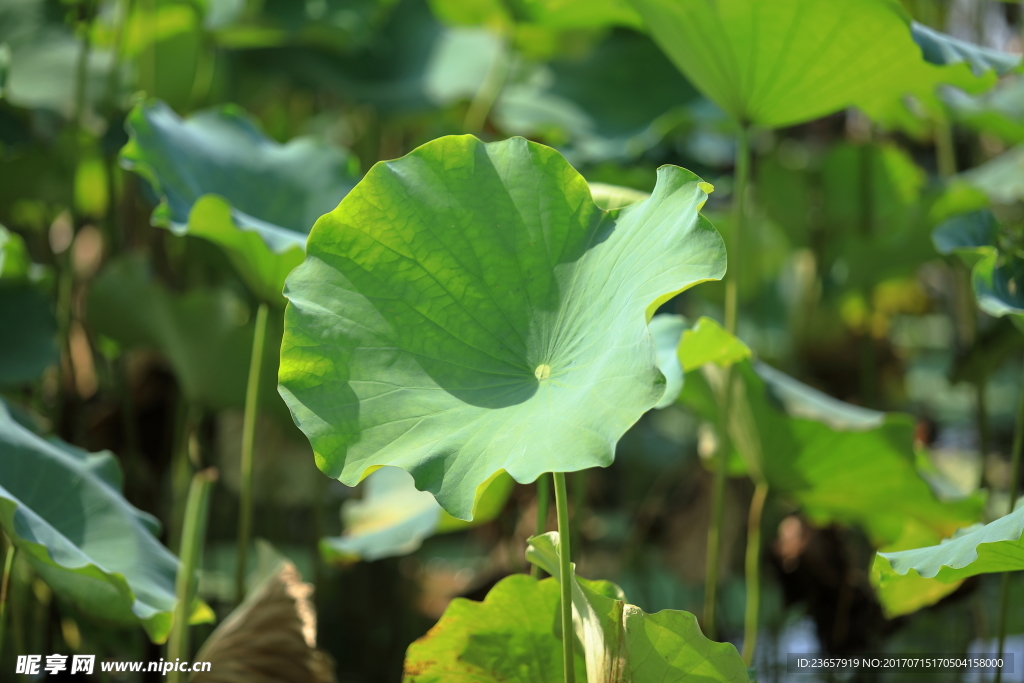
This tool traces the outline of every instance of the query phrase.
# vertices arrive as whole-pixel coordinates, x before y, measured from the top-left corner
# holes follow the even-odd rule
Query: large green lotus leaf
[[[733,645],[713,642],[703,635],[695,617],[688,612],[672,610],[649,614],[630,604],[617,586],[602,581],[603,586],[577,578],[572,564],[572,598],[574,631],[583,648],[588,681],[621,681],[625,683],[682,683],[688,680],[745,682],[749,680],[746,666]],[[555,577],[559,576],[560,545],[558,531],[529,538],[527,559]]]
[[[977,525],[961,530],[951,538],[944,540],[939,544],[895,552],[880,552],[876,558],[876,564],[884,578],[914,575],[947,583],[957,583],[969,577],[981,574],[1024,570],[1024,542],[1021,537],[1024,532],[1024,506],[1007,515],[985,525]]]
[[[175,558],[155,537],[160,527],[156,519],[130,505],[121,494],[121,473],[114,457],[108,453],[90,454],[58,440],[47,440],[15,422],[5,406],[0,405],[0,525],[32,566],[56,594],[95,618],[122,624],[142,624],[153,641],[163,643],[169,632],[175,600],[175,577],[179,567]],[[207,608],[195,611],[194,619],[210,616]]]
[[[1024,293],[1021,289],[1024,284],[1024,259],[997,253],[991,253],[976,264],[972,272],[972,282],[979,307],[988,314],[997,317],[1008,316],[1015,325],[1024,330]]]
[[[145,348],[161,352],[170,363],[189,401],[212,410],[243,406],[255,325],[246,303],[233,293],[222,289],[194,289],[181,294],[173,293],[153,279],[145,262],[136,258],[122,258],[107,265],[90,289],[87,317],[93,331],[116,341],[124,348]],[[280,318],[270,315],[263,362],[261,395],[265,406],[281,405],[275,396],[278,339],[281,335]]]
[[[664,396],[665,384],[647,322],[659,304],[692,285],[723,276],[725,255],[721,237],[698,213],[711,188],[692,173],[676,167],[662,166],[652,198],[609,213],[596,208],[585,180],[554,150],[519,138],[486,145],[472,136],[450,136],[430,142],[399,160],[377,164],[334,212],[320,219],[309,236],[307,259],[287,280],[286,332],[281,351],[281,390],[296,423],[310,439],[322,470],[352,486],[378,466],[401,466],[453,516],[469,520],[477,487],[501,468],[522,484],[548,471],[572,471],[610,464],[620,435]]]
[[[320,543],[321,553],[329,561],[347,563],[359,560],[371,561],[410,553],[418,549],[424,540],[436,534],[456,531],[491,521],[502,511],[514,485],[513,479],[502,471],[480,486],[474,506],[472,522],[458,520],[445,513],[430,493],[417,490],[412,476],[403,470],[395,467],[384,467],[369,475],[363,483],[363,497],[359,500],[346,501],[341,509],[346,532],[342,536],[322,538]]]
[[[308,138],[299,138],[283,145],[267,137],[244,112],[232,106],[200,112],[183,121],[164,103],[143,104],[133,109],[126,122],[131,138],[120,154],[122,163],[147,179],[163,200],[153,215],[153,221],[180,234],[189,233],[213,241],[223,249],[257,296],[268,302],[279,301],[285,276],[302,260],[306,235],[317,218],[334,208],[355,183],[353,158],[342,150]]]
[[[408,683],[559,683],[563,680],[559,615],[560,593],[558,584],[553,577],[539,582],[527,575],[517,574],[503,579],[492,588],[482,603],[457,597],[450,603],[440,620],[427,634],[410,645],[406,654],[403,682]],[[582,657],[577,653],[575,667],[578,672],[586,670]]]
[[[992,86],[997,76],[990,71],[977,79],[967,63],[939,66],[926,62],[912,34],[909,20],[897,3],[886,0],[772,0],[632,0],[652,35],[678,67],[704,93],[737,121],[771,127],[782,127],[819,117],[850,106],[859,106],[871,115],[910,94],[922,99],[934,99],[936,86],[945,82],[973,92]]]

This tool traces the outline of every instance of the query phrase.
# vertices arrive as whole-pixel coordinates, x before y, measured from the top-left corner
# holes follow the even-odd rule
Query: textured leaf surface
[[[945,583],[958,582],[966,578],[981,574],[1024,570],[1024,506],[1009,514],[986,525],[977,525],[961,530],[952,538],[935,545],[896,552],[880,552],[875,564],[880,564],[883,576],[915,574],[927,578],[933,578]]]
[[[694,616],[685,611],[667,610],[648,615],[637,607],[629,604],[619,588],[606,582],[591,582],[576,578],[573,563],[572,590],[574,632],[583,646],[588,681],[612,681],[626,683],[682,683],[693,680],[748,682],[747,669],[733,644],[712,642],[703,635]],[[560,552],[558,531],[529,538],[527,559],[554,576],[558,577]]]
[[[552,577],[539,582],[527,575],[517,574],[503,579],[493,587],[482,603],[457,597],[450,603],[440,621],[424,636],[410,645],[406,655],[403,680],[407,683],[497,683],[560,683],[563,679],[559,616],[559,585]],[[585,671],[583,659],[577,654],[576,671]]]
[[[815,0],[711,0],[705,1],[633,0],[647,27],[661,47],[697,87],[736,120],[775,128],[805,121],[854,105],[871,112],[909,94],[933,99],[936,85],[947,82],[969,91],[991,86],[997,77],[991,71],[978,80],[966,62],[943,67],[927,63],[912,36],[910,22],[898,4],[884,0],[834,0],[826,3]]]
[[[472,523],[454,519],[445,513],[430,493],[417,490],[412,476],[403,470],[395,467],[384,467],[370,475],[364,482],[363,499],[344,502],[342,510],[345,532],[342,536],[321,539],[321,551],[326,559],[344,563],[361,559],[367,561],[407,554],[416,550],[425,539],[436,534],[455,531],[493,520],[502,510],[513,488],[513,480],[502,471],[489,481],[482,484],[474,506]]]
[[[137,105],[126,120],[132,138],[121,152],[122,164],[146,177],[163,200],[152,220],[180,234],[189,233],[211,240],[224,249],[256,295],[269,302],[279,301],[285,277],[301,260],[306,235],[318,217],[334,208],[355,183],[353,163],[346,152],[310,138],[299,138],[283,145],[267,137],[242,111],[231,107],[201,112],[184,121],[163,103]]]
[[[124,624],[141,623],[155,642],[162,642],[169,632],[175,600],[176,558],[155,539],[160,525],[155,519],[131,506],[121,495],[121,472],[111,453],[90,454],[57,440],[46,440],[15,422],[4,405],[0,405],[0,524],[31,565],[56,594],[95,618]]]
[[[548,471],[571,471],[610,464],[620,435],[664,396],[665,387],[647,320],[661,302],[696,283],[723,276],[725,255],[721,237],[697,214],[706,199],[705,184],[686,170],[662,166],[652,198],[610,213],[596,208],[585,180],[554,150],[517,138],[485,145],[470,135],[437,139],[399,160],[377,164],[334,212],[319,220],[310,235],[307,260],[290,275],[285,292],[290,301],[281,356],[281,391],[297,423],[310,439],[322,470],[352,486],[379,465],[401,466],[454,517],[469,519],[477,487],[501,468],[523,484]]]

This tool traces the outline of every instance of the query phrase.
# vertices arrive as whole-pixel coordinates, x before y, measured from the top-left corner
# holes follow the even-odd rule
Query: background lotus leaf
[[[31,565],[58,596],[99,619],[122,624],[140,623],[154,642],[163,642],[169,633],[175,601],[176,558],[155,538],[160,526],[156,519],[132,506],[121,496],[121,471],[111,453],[90,454],[56,439],[46,440],[17,423],[0,402],[0,451],[4,464],[0,471],[0,525]],[[199,605],[193,619],[212,620],[209,609]]]
[[[506,473],[500,471],[490,480],[482,484],[474,505],[472,523],[456,519],[443,511],[430,493],[417,490],[412,476],[400,468],[383,467],[367,477],[363,484],[363,497],[359,500],[345,501],[342,512],[345,529],[343,536],[321,539],[321,552],[327,560],[346,562],[362,559],[368,561],[405,554],[415,551],[425,539],[438,533],[451,532],[491,521],[502,511],[515,483]]]
[[[884,0],[840,0],[822,3],[811,0],[716,0],[712,2],[677,2],[673,0],[632,0],[648,30],[672,60],[700,90],[737,121],[769,127],[789,126],[854,105],[874,114],[907,95],[934,99],[936,86],[944,82],[975,92],[994,84],[997,75],[989,71],[977,79],[967,63],[939,66],[926,62],[912,34],[910,21],[898,4]],[[929,31],[930,45],[950,49],[949,41],[936,41]],[[976,62],[979,55],[968,55]]]
[[[307,233],[318,217],[335,207],[355,183],[356,162],[345,151],[310,138],[300,138],[283,145],[267,137],[243,111],[230,107],[200,112],[183,121],[164,103],[139,104],[127,118],[131,139],[121,152],[122,163],[147,179],[162,199],[152,220],[180,234],[191,233],[214,242],[224,249],[253,292],[264,301],[279,302],[285,276],[300,262]]]

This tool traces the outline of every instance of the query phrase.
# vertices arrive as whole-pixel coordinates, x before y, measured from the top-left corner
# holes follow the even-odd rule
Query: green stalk
[[[561,617],[564,683],[575,683],[574,656],[574,635],[571,600],[573,576],[570,561],[569,508],[564,473],[554,472],[553,476],[559,540],[559,563],[561,602]]]
[[[179,567],[176,579],[176,603],[174,609],[172,628],[168,642],[167,659],[171,661],[177,659],[188,660],[190,656],[189,637],[189,619],[197,588],[196,573],[202,562],[202,552],[206,531],[210,491],[219,474],[215,468],[207,468],[196,473],[192,478],[187,501],[181,546],[179,550]],[[187,677],[182,672],[171,672],[168,678],[169,683],[183,683]]]
[[[1007,514],[1012,513],[1019,491],[1019,483],[1021,464],[1021,454],[1024,447],[1024,376],[1022,376],[1021,389],[1014,431],[1010,486],[1010,495]],[[998,626],[998,657],[1003,657],[1008,613],[1008,601],[1009,581],[1010,573],[1002,573],[1000,595],[1000,606]],[[997,669],[995,683],[1001,683],[1001,669]]]
[[[762,515],[769,488],[766,482],[761,482],[756,485],[749,510],[746,553],[745,562],[746,600],[742,657],[748,667],[752,666],[757,641],[760,588],[760,575],[761,525]]]
[[[9,541],[9,545],[6,554],[3,571],[2,578],[0,578],[0,661],[2,661],[3,648],[6,631],[6,616],[10,582],[17,550],[13,543]]]
[[[264,344],[266,335],[268,308],[267,303],[261,303],[257,312],[246,394],[241,449],[241,485],[236,575],[236,590],[237,602],[241,602],[244,597],[248,547],[251,539],[253,515],[253,492],[254,478],[253,459],[256,424],[258,415],[259,389]]]
[[[746,219],[746,197],[750,171],[751,157],[749,139],[749,131],[745,125],[741,125],[737,140],[735,161],[733,197],[733,223],[729,247],[729,265],[726,277],[725,319],[726,329],[732,334],[736,333],[738,314],[738,280],[742,265],[743,243],[743,235]]]
[[[721,531],[724,508],[727,462],[730,445],[728,426],[732,400],[731,392],[732,378],[732,368],[725,368],[719,413],[718,447],[714,459],[714,481],[712,493],[711,516],[708,534],[704,603],[702,624],[706,635],[713,638],[715,634],[715,605],[717,597],[717,582],[720,557]],[[737,141],[736,155],[733,210],[734,216],[729,251],[729,268],[726,281],[725,319],[727,331],[735,335],[738,317],[738,278],[742,268],[742,247],[746,217],[746,199],[751,161],[749,130],[745,125],[741,125]]]
[[[546,526],[549,504],[549,480],[547,474],[541,474],[536,483],[536,517],[535,535],[542,535],[546,530]],[[541,570],[537,565],[531,564],[531,575],[537,579],[541,578]]]

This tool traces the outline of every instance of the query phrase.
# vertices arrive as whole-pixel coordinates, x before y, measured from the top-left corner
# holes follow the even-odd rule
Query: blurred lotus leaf
[[[756,481],[767,483],[771,491],[799,505],[803,513],[816,525],[840,524],[861,527],[872,544],[885,550],[900,550],[924,542],[934,543],[975,522],[981,516],[983,501],[977,495],[955,500],[940,500],[917,469],[914,447],[914,421],[907,415],[878,412],[838,401],[761,362],[742,359],[727,372],[713,364],[705,364],[701,370],[688,373],[680,401],[712,423],[718,424],[718,399],[727,377],[732,381],[733,410],[729,421],[730,440],[735,452],[730,455],[730,474],[745,472]],[[932,603],[956,589],[954,584],[939,586],[934,582],[922,579],[904,582],[897,590],[878,593],[889,616],[906,613]],[[687,362],[682,342],[679,350],[685,368]]]
[[[557,147],[574,163],[636,157],[659,143],[669,130],[687,118],[684,107],[698,97],[695,90],[647,36],[627,30],[617,30],[581,55],[564,55],[531,70],[517,81],[506,84],[496,102],[493,118],[498,128],[508,133],[542,139]]]
[[[935,30],[916,21],[911,23],[911,33],[914,41],[921,48],[922,56],[928,63],[938,65],[951,65],[961,63],[967,64],[976,77],[981,77],[991,71],[1001,76],[1017,70],[1021,63],[1021,55],[1008,53],[976,45]]]
[[[56,363],[59,357],[56,340],[57,327],[50,300],[45,293],[30,283],[33,267],[21,236],[0,226],[0,320],[18,321],[18,324],[5,324],[0,327],[0,386],[29,382],[38,378],[46,368]]]
[[[948,584],[957,584],[967,578],[981,574],[1019,571],[1024,569],[1024,507],[1019,507],[1015,511],[985,525],[978,524],[960,530],[950,538],[944,539],[940,543],[896,552],[879,552],[875,559],[876,570],[880,572],[882,584],[906,576],[918,576]]]
[[[267,543],[257,541],[259,563],[245,599],[209,636],[196,655],[196,661],[210,662],[210,670],[193,674],[189,680],[195,683],[335,683],[334,664],[326,653],[316,648],[317,627],[315,607],[311,599],[314,589],[312,585],[304,582],[293,564],[277,555]]]
[[[932,236],[936,250],[944,254],[956,253],[973,265],[971,280],[978,304],[982,311],[994,317],[1006,316],[1019,328],[1024,330],[1024,293],[1020,290],[1024,282],[1024,259],[1020,258],[1012,247],[1006,251],[999,249],[1000,233],[998,223],[992,211],[987,209],[952,216],[938,226]]]
[[[1011,205],[1024,199],[1024,144],[1012,148],[976,167],[961,174],[959,178],[982,192],[995,204]]]
[[[132,137],[121,153],[122,164],[146,178],[163,200],[153,215],[153,222],[180,234],[192,234],[219,244],[257,297],[270,303],[282,302],[281,293],[285,277],[302,259],[306,235],[318,217],[334,208],[355,183],[354,159],[344,151],[307,138],[296,139],[283,146],[264,135],[247,115],[233,106],[200,112],[183,121],[167,105],[159,103],[138,105],[126,120]]]
[[[776,128],[796,124],[855,105],[874,115],[911,94],[921,100],[936,100],[936,86],[949,83],[972,93],[991,87],[998,78],[995,72],[972,73],[979,68],[1005,68],[1009,61],[979,49],[968,50],[959,42],[934,32],[915,29],[899,4],[883,0],[837,0],[829,3],[812,0],[720,0],[716,2],[677,2],[673,0],[632,0],[646,26],[664,51],[698,88],[738,122]],[[927,62],[915,37],[924,42],[931,58],[972,60],[941,67]]]
[[[342,512],[345,530],[344,536],[322,538],[320,544],[322,555],[329,561],[347,563],[359,560],[371,561],[410,553],[418,549],[425,539],[439,533],[456,531],[491,521],[502,511],[515,483],[505,472],[499,472],[490,480],[481,485],[474,505],[472,521],[468,522],[451,517],[437,503],[430,493],[417,490],[412,476],[402,469],[394,467],[384,467],[369,475],[363,482],[363,499],[344,502]]]
[[[613,212],[598,210],[585,181],[555,150],[518,138],[487,145],[470,136],[448,136],[426,144],[401,159],[377,164],[336,210],[319,221],[310,236],[307,259],[288,279],[286,333],[282,348],[281,390],[297,424],[310,437],[320,468],[352,486],[379,466],[401,466],[453,516],[469,520],[478,486],[502,469],[523,484],[548,471],[571,471],[610,463],[620,435],[663,396],[666,387],[646,321],[659,304],[696,283],[722,277],[725,253],[720,236],[698,213],[710,188],[695,175],[678,167],[662,166],[652,198]]]
[[[236,294],[224,289],[194,289],[181,294],[173,293],[153,279],[145,262],[136,257],[125,257],[109,263],[93,283],[89,296],[87,317],[93,331],[117,341],[123,348],[141,348],[159,351],[167,358],[190,403],[213,410],[243,406],[254,330],[248,307]],[[264,407],[281,406],[274,391],[276,383],[277,349],[281,333],[280,322],[276,316],[270,316],[261,377],[261,397]]]
[[[659,368],[666,379],[666,386],[665,391],[661,399],[654,407],[658,409],[666,407],[675,403],[682,389],[684,380],[684,370],[680,363],[677,349],[679,337],[689,325],[685,317],[673,314],[660,314],[654,316],[649,323],[649,328],[657,349],[657,362]]]
[[[609,26],[625,26],[640,27],[640,17],[626,0],[516,0],[512,3],[499,0],[431,0],[431,7],[437,16],[447,23],[459,25],[484,25],[500,30],[510,30],[515,24],[524,24],[553,29],[574,29],[601,28]]]
[[[154,642],[163,642],[169,634],[175,600],[176,558],[155,538],[160,526],[156,519],[130,505],[121,495],[121,470],[110,452],[90,454],[58,440],[42,438],[14,421],[4,404],[0,405],[0,526],[39,575],[58,596],[98,620],[124,624],[141,624]],[[192,616],[193,622],[212,620],[212,611],[198,602]]]
[[[993,135],[1005,142],[1012,144],[1024,143],[1024,78],[1017,77],[1006,79],[989,92],[973,96],[953,88],[942,89],[942,99],[956,122],[977,131]]]

